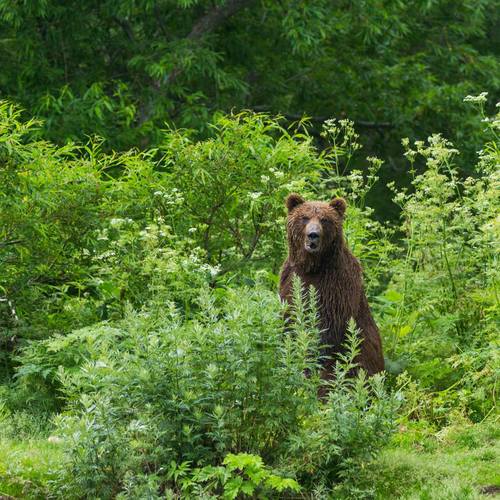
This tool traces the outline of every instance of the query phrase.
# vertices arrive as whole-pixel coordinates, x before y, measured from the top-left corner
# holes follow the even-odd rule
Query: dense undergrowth
[[[412,189],[393,191],[401,212],[401,223],[379,222],[385,218],[366,205],[369,192],[376,185],[382,162],[372,157],[363,173],[352,166],[352,153],[360,148],[351,122],[327,121],[322,138],[331,145],[320,153],[302,124],[289,131],[265,115],[220,116],[206,141],[191,140],[189,131],[166,130],[159,148],[147,152],[103,153],[99,141],[61,147],[36,139],[36,122],[22,122],[16,109],[4,102],[0,107],[0,345],[0,441],[5,457],[0,463],[0,494],[31,497],[84,498],[340,497],[475,498],[483,487],[498,483],[494,465],[498,458],[496,391],[498,371],[499,116],[484,119],[484,139],[473,177],[464,178],[453,166],[458,150],[439,134],[414,144],[403,141]],[[382,332],[388,375],[348,377],[359,341],[352,327],[347,354],[340,362],[327,399],[318,399],[317,350],[314,302],[296,307],[293,331],[283,329],[283,309],[276,292],[279,267],[285,253],[283,198],[293,190],[321,200],[342,194],[349,202],[345,232],[350,246],[363,265],[369,299]],[[480,475],[453,481],[460,467],[476,467]],[[424,465],[431,454],[440,465],[437,474]],[[483,114],[484,95],[470,99]],[[437,488],[439,474],[447,480]]]

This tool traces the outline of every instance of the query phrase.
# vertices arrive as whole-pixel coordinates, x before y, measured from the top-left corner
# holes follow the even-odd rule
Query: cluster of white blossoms
[[[325,120],[323,127],[322,136],[325,137],[331,136],[335,145],[355,151],[361,148],[361,146],[357,141],[359,137],[355,130],[353,121],[348,119],[341,119],[337,121],[334,117],[331,119]]]
[[[214,266],[207,264],[203,264],[200,266],[200,270],[204,272],[208,272],[212,278],[215,278],[220,271],[221,269],[222,268],[218,265]]]
[[[118,227],[124,224],[129,224],[134,222],[133,219],[129,218],[124,218],[126,219],[120,218],[113,218],[109,220],[111,226]]]
[[[284,172],[281,171],[275,168],[271,167],[270,166],[269,171],[270,173],[277,178],[281,178],[284,176]]]
[[[170,226],[160,224],[156,225],[147,225],[143,230],[139,232],[139,234],[142,240],[151,241],[156,241],[160,237],[167,237],[170,233]]]
[[[116,255],[116,252],[112,250],[107,250],[103,252],[94,256],[94,260],[100,261],[102,260],[106,260]]]
[[[177,188],[173,188],[169,191],[164,191],[158,190],[153,193],[154,196],[163,199],[166,205],[180,205],[184,202],[184,198],[181,192]]]
[[[109,240],[108,234],[108,230],[105,228],[101,230],[99,230],[97,231],[97,235],[96,239],[99,241],[104,241]]]
[[[416,155],[419,154],[426,158],[429,165],[437,166],[440,164],[448,162],[455,155],[460,154],[458,150],[454,148],[452,143],[440,135],[442,134],[433,134],[427,138],[427,145],[424,141],[418,140],[414,142],[414,149],[411,148],[408,138],[402,139],[402,144],[406,150],[404,154],[410,161],[413,161]]]
[[[381,167],[384,162],[384,161],[376,157],[372,156],[368,156],[366,159],[370,164],[376,167]]]
[[[487,99],[488,92],[482,92],[477,96],[468,95],[462,100],[465,102],[482,103],[486,103]]]

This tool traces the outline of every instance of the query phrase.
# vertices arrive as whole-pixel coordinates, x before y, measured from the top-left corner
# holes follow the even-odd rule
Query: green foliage
[[[308,180],[314,179],[322,163],[315,153],[308,136],[283,130],[264,115],[242,115],[220,119],[213,139],[196,143],[180,132],[166,132],[161,152],[110,154],[101,153],[100,143],[92,142],[85,147],[67,146],[60,148],[33,138],[34,124],[21,122],[18,112],[5,103],[0,109],[2,128],[0,181],[5,188],[0,199],[0,258],[7,268],[0,278],[3,335],[1,339],[8,355],[2,360],[6,371],[10,370],[11,362],[8,353],[32,338],[44,338],[50,332],[63,332],[104,319],[121,317],[127,302],[139,307],[153,301],[168,300],[182,306],[187,314],[193,305],[196,289],[204,283],[214,282],[218,274],[229,280],[242,271],[271,265],[275,274],[285,248],[281,230],[283,198],[289,190],[302,188]],[[199,181],[190,182],[192,171]]]
[[[173,492],[194,496],[219,491],[224,497],[235,498],[239,493],[249,495],[261,488],[279,491],[299,488],[295,481],[282,478],[263,466],[263,462],[311,485],[320,483],[328,490],[341,481],[347,492],[354,468],[374,457],[393,429],[398,396],[384,390],[381,376],[367,380],[363,373],[353,380],[349,377],[359,342],[353,329],[350,350],[339,363],[336,382],[331,385],[329,399],[323,402],[317,398],[319,383],[317,333],[314,314],[305,307],[296,311],[297,328],[284,333],[281,307],[275,295],[264,290],[234,289],[224,294],[201,292],[201,311],[191,320],[183,320],[174,312],[158,315],[129,313],[114,331],[105,325],[95,325],[92,343],[78,369],[60,366],[57,375],[70,410],[59,418],[59,431],[67,443],[67,457],[61,470],[56,490],[66,498],[84,494],[108,498],[135,488],[146,488],[152,480],[156,488],[171,488]],[[71,343],[56,339],[48,343],[48,351],[68,349],[67,357],[72,359]],[[145,485],[144,470],[149,477]]]
[[[386,477],[402,469],[378,455],[394,430],[397,411],[400,429],[392,444],[400,449],[422,446],[430,453],[437,453],[437,443],[453,425],[495,421],[498,368],[498,163],[498,116],[487,115],[485,93],[464,99],[478,107],[484,129],[479,158],[472,177],[462,178],[456,164],[458,149],[440,134],[416,143],[404,139],[410,189],[392,188],[401,210],[401,223],[389,225],[371,204],[385,166],[381,160],[370,156],[367,168],[358,168],[359,138],[350,120],[328,120],[320,137],[324,147],[318,153],[302,122],[289,129],[265,114],[217,115],[208,139],[196,140],[191,132],[169,128],[158,136],[158,149],[106,154],[100,141],[59,147],[41,140],[37,122],[23,120],[14,106],[4,103],[0,108],[0,262],[0,328],[2,375],[0,398],[2,435],[7,447],[15,436],[37,440],[51,429],[54,447],[41,453],[58,467],[40,466],[40,477],[22,470],[4,473],[6,492],[44,496],[117,498],[286,496],[295,493],[320,497],[360,498],[402,491]],[[276,289],[278,268],[286,253],[283,198],[292,190],[325,201],[336,195],[346,196],[349,206],[344,227],[348,243],[363,264],[369,300],[381,329],[389,372],[400,376],[390,383],[403,388],[404,396],[388,388],[383,376],[353,375],[358,342],[354,325],[328,391],[319,378],[317,316],[313,289],[306,304],[297,285],[291,324],[285,328]],[[469,480],[453,484],[453,473],[443,466],[448,481],[436,495],[475,497],[478,484]],[[408,497],[432,494],[417,477]],[[411,453],[403,461],[412,472],[422,460]],[[373,480],[375,463],[383,466],[379,482]]]
[[[384,376],[377,375],[368,379],[362,370],[357,377],[350,378],[360,343],[359,333],[352,321],[349,327],[345,353],[339,356],[340,360],[335,367],[335,375],[331,383],[326,404],[321,406],[317,414],[308,416],[299,432],[291,437],[286,457],[286,467],[296,471],[300,483],[306,485],[306,489],[324,493],[329,492],[342,497],[352,495],[369,495],[373,492],[368,486],[364,491],[358,490],[357,475],[377,454],[394,428],[394,422],[388,417],[396,411],[399,405],[400,394],[390,394],[384,386]]]
[[[264,115],[241,114],[234,116],[220,116],[212,127],[216,138],[200,142],[192,141],[182,132],[169,132],[159,148],[164,154],[162,161],[169,172],[169,191],[158,193],[161,214],[170,217],[177,233],[190,233],[196,244],[205,251],[209,262],[220,267],[220,274],[242,269],[249,261],[266,261],[276,273],[285,249],[282,228],[285,221],[283,211],[283,200],[290,191],[302,190],[318,176],[322,163],[315,152],[310,136],[286,130]],[[167,202],[174,195],[179,200],[176,213],[172,214]]]
[[[1,342],[4,348],[17,344],[19,335],[26,337],[39,337],[44,335],[47,327],[57,328],[57,320],[51,314],[51,304],[57,301],[57,284],[66,283],[66,289],[83,278],[85,271],[79,260],[80,249],[89,244],[89,232],[99,224],[96,208],[100,198],[98,170],[88,161],[75,162],[77,148],[70,146],[59,148],[42,141],[25,141],[36,124],[32,121],[25,123],[19,121],[19,113],[6,103],[0,105],[0,181],[2,188],[0,199],[0,259],[3,271],[0,280],[0,292],[5,300],[0,305],[2,312],[0,322],[2,329]],[[24,320],[24,318],[34,319],[38,316],[43,318],[44,326]],[[48,291],[52,292],[50,301],[43,297]],[[2,357],[2,362],[8,366],[8,360]],[[42,332],[37,331],[37,326],[42,328]]]
[[[427,144],[419,141],[413,150],[404,140],[413,175],[413,191],[396,195],[396,200],[401,204],[406,256],[396,263],[392,282],[382,298],[385,309],[382,317],[390,332],[386,348],[390,357],[403,357],[410,373],[419,380],[422,386],[441,391],[436,398],[435,418],[446,418],[451,408],[462,408],[471,418],[480,419],[495,407],[494,396],[499,367],[498,348],[498,329],[499,312],[498,293],[499,281],[497,256],[494,250],[499,245],[498,212],[500,208],[498,196],[499,183],[498,114],[488,121],[488,136],[473,178],[461,179],[453,164],[457,150],[438,134],[430,137]],[[425,158],[427,168],[423,174],[414,175],[413,163],[419,154]]]
[[[227,499],[233,499],[239,497],[266,497],[274,492],[279,493],[288,490],[296,492],[300,492],[300,487],[296,481],[290,478],[286,478],[272,473],[264,466],[262,459],[258,456],[245,453],[240,453],[236,455],[229,453],[223,461],[223,465],[218,467],[208,466],[191,470],[187,462],[178,465],[173,461],[167,475],[167,479],[174,479],[180,487],[181,495],[185,498],[216,497]]]
[[[353,248],[368,264],[367,284],[378,288],[385,277],[391,247],[382,224],[370,221],[371,210],[365,206],[365,195],[376,179],[376,167],[364,181],[355,171],[343,182],[340,169],[351,160],[349,151],[357,146],[344,147],[346,141],[353,142],[352,127],[333,136],[331,150],[318,156],[309,136],[295,130],[285,130],[267,116],[246,114],[219,118],[213,128],[214,138],[195,142],[187,132],[166,131],[160,150],[142,153],[104,154],[98,141],[83,147],[73,146],[57,147],[35,139],[33,122],[24,123],[14,109],[6,104],[0,109],[5,139],[0,145],[3,161],[0,178],[6,188],[0,200],[1,236],[0,257],[7,269],[0,279],[2,293],[4,361],[5,372],[11,369],[11,351],[24,346],[27,339],[46,337],[51,332],[67,332],[103,319],[121,318],[127,303],[141,308],[152,302],[172,301],[188,315],[195,305],[196,289],[204,284],[227,283],[249,279],[252,272],[265,269],[270,280],[275,280],[285,251],[283,198],[291,191],[311,192],[321,175],[325,179],[318,195],[327,199],[335,192],[349,196],[353,201],[345,231]],[[375,234],[383,244],[374,245]]]
[[[498,6],[495,0],[470,1],[420,0],[414,2],[366,0],[361,2],[314,0],[303,2],[236,1],[112,0],[65,5],[51,0],[24,2],[0,1],[0,55],[3,70],[0,79],[1,95],[24,106],[30,115],[44,117],[44,136],[61,143],[97,134],[106,138],[117,149],[159,144],[165,121],[176,126],[193,128],[206,135],[215,112],[249,109],[286,113],[292,120],[303,113],[323,117],[348,117],[364,122],[370,154],[380,154],[399,167],[398,178],[403,175],[402,163],[397,160],[400,134],[416,139],[438,130],[463,143],[470,159],[481,131],[462,102],[463,95],[486,88],[499,95]]]

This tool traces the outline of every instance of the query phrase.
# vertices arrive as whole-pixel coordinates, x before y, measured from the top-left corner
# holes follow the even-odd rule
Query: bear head
[[[287,231],[289,246],[289,254],[293,262],[299,265],[308,263],[308,267],[314,267],[313,263],[322,261],[325,256],[330,256],[344,244],[342,226],[347,204],[343,198],[333,198],[330,202],[306,201],[298,194],[292,193],[286,198],[286,204],[288,211]]]

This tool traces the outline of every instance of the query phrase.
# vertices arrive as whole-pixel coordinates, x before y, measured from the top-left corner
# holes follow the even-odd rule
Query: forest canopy
[[[122,149],[157,145],[160,129],[168,125],[192,128],[205,135],[215,112],[248,109],[281,114],[291,121],[309,115],[316,129],[325,118],[348,118],[356,122],[372,151],[392,161],[401,136],[421,140],[437,130],[452,140],[460,140],[465,146],[463,153],[475,152],[474,140],[479,129],[462,97],[487,90],[494,100],[500,90],[499,33],[498,27],[500,12],[497,0],[338,1],[326,0],[297,1],[235,0],[121,0],[66,2],[39,0],[24,2],[0,0],[0,99],[9,98],[44,120],[44,137],[60,142],[98,135],[105,138],[109,147]]]

